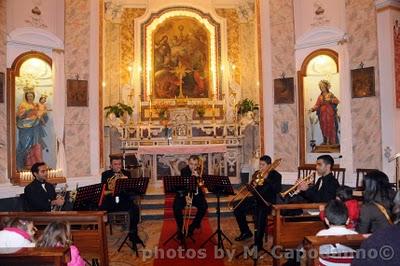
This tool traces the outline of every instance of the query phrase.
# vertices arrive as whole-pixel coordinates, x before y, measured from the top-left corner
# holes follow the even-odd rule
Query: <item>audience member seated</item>
[[[29,185],[25,187],[24,194],[25,199],[28,206],[28,211],[51,211],[53,205],[60,206],[64,206],[64,198],[57,197],[54,186],[46,181],[48,169],[47,165],[43,162],[39,162],[32,165],[31,170],[32,173],[35,178]]]
[[[380,254],[377,256],[372,256],[363,258],[361,256],[353,260],[352,265],[356,266],[360,266],[391,265],[396,266],[400,265],[400,194],[399,191],[396,195],[394,202],[395,205],[393,209],[394,223],[393,225],[390,225],[373,233],[370,237],[363,242],[360,248],[360,253],[371,254]],[[377,251],[379,253],[373,253]]]
[[[0,231],[0,248],[5,248],[28,247],[34,247],[36,243],[33,243],[33,238],[36,231],[32,221],[24,220],[18,218],[14,218],[7,222],[6,223],[4,229]]]
[[[334,236],[343,235],[358,234],[355,231],[347,228],[346,227],[349,222],[348,214],[348,210],[346,206],[342,201],[338,200],[332,200],[327,204],[325,212],[325,222],[329,228],[320,231],[315,235],[320,236]],[[346,254],[345,257],[340,256],[336,258],[334,263],[328,260],[320,258],[321,265],[350,265],[347,261],[347,263],[344,262],[349,260],[348,254],[354,253],[354,250],[346,246],[339,244],[334,245],[324,245],[320,247],[320,255],[329,254]],[[343,263],[340,263],[342,259]]]
[[[363,204],[361,208],[359,222],[356,228],[359,233],[373,233],[377,230],[385,227],[392,223],[390,215],[390,211],[392,206],[391,197],[391,190],[387,175],[381,171],[375,170],[370,172],[365,176],[363,181],[364,185],[363,200]]]
[[[359,206],[358,201],[352,198],[352,194],[353,192],[351,187],[345,186],[341,186],[337,189],[336,194],[336,199],[342,201],[346,206],[348,213],[349,223],[345,226],[349,229],[355,230],[359,217],[360,213],[360,209]],[[321,220],[325,221],[325,215],[324,208],[325,210],[325,205],[321,205],[320,208],[320,216]]]
[[[36,246],[39,247],[70,247],[71,256],[71,260],[68,264],[68,266],[85,266],[85,262],[80,255],[78,250],[76,246],[72,245],[71,235],[70,230],[70,225],[62,222],[51,222],[45,229],[42,235],[39,239]]]

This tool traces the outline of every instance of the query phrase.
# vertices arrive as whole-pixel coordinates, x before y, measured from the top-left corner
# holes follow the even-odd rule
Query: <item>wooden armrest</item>
[[[282,210],[299,209],[319,209],[319,206],[324,205],[325,207],[326,203],[324,202],[320,202],[322,203],[312,203],[286,204],[279,204],[273,205],[273,209],[276,210]]]
[[[304,241],[314,247],[318,247],[322,245],[330,244],[334,244],[338,243],[346,245],[358,245],[368,237],[367,235],[359,234],[356,234],[352,235],[331,236],[306,236]]]
[[[70,248],[68,247],[46,248],[41,248],[31,247],[27,248],[25,247],[23,248],[0,248],[0,258],[11,257],[64,257],[68,255],[69,257]]]

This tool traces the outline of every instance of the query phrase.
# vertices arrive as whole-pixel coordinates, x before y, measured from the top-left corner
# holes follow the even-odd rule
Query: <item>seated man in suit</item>
[[[300,184],[298,189],[302,197],[309,202],[314,202],[316,203],[321,202],[327,202],[336,198],[336,191],[339,186],[339,184],[337,180],[332,173],[332,169],[334,164],[334,159],[329,155],[322,155],[317,158],[316,167],[316,172],[320,177],[314,185],[310,186],[309,184],[305,183]]]
[[[189,225],[187,234],[192,237],[194,230],[200,228],[201,222],[207,211],[208,205],[201,187],[197,187],[197,191],[193,194],[192,205],[197,207],[197,212],[195,217],[190,225]],[[187,193],[183,192],[178,192],[175,197],[173,205],[174,214],[177,225],[177,232],[178,238],[182,238],[184,233],[183,228],[184,218],[182,213],[187,203],[186,200]],[[181,170],[181,176],[186,177],[200,177],[199,167],[200,168],[199,162],[200,160],[197,155],[191,155],[188,161],[188,165]]]
[[[25,187],[24,191],[24,195],[27,206],[29,211],[51,211],[53,206],[63,206],[65,201],[63,197],[58,197],[55,191],[54,185],[51,184],[46,181],[47,180],[48,166],[43,162],[38,162],[33,164],[31,168],[31,172],[35,178],[29,185]]]
[[[263,247],[263,241],[267,223],[267,216],[272,210],[271,206],[267,206],[263,201],[253,196],[246,198],[239,206],[235,208],[234,213],[237,223],[238,223],[241,234],[234,239],[237,241],[242,241],[252,237],[253,235],[246,221],[246,215],[251,211],[256,210],[255,219],[255,225],[257,229],[256,240],[256,245],[259,250]],[[281,190],[282,178],[280,173],[273,169],[265,178],[264,184],[260,186],[256,186],[256,189],[266,202],[272,204],[276,204],[276,196]],[[259,161],[259,167],[260,169],[253,174],[253,180],[261,172],[265,172],[271,164],[271,158],[264,154]],[[237,202],[233,204],[236,206]]]
[[[131,174],[127,171],[122,168],[122,162],[121,158],[111,158],[111,169],[103,172],[101,178],[101,182],[105,187],[105,191],[103,191],[102,199],[101,200],[100,209],[109,212],[128,211],[130,220],[129,239],[135,244],[143,244],[142,240],[139,238],[137,226],[139,221],[139,208],[134,202],[132,196],[127,193],[122,193],[119,195],[113,195],[115,187],[116,181],[119,178],[131,178]]]

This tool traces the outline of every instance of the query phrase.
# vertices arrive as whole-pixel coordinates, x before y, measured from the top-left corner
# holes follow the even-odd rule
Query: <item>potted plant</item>
[[[155,106],[155,108],[156,113],[157,113],[160,120],[160,123],[165,126],[168,125],[168,106],[164,104],[161,103]]]
[[[107,106],[103,109],[106,111],[106,118],[107,118],[111,121],[112,125],[113,123],[116,119],[123,119],[124,123],[128,123],[133,112],[133,108],[130,106],[120,102],[118,102],[118,103],[114,105]]]
[[[195,108],[197,109],[195,109],[197,114],[201,121],[204,119],[205,114],[206,110],[204,105],[200,105]]]
[[[255,104],[253,100],[247,98],[242,100],[237,104],[237,112],[239,115],[243,115],[247,113],[247,112],[251,112],[258,108],[258,104]]]

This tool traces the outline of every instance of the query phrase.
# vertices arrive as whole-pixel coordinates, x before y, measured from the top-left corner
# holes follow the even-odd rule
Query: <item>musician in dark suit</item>
[[[57,197],[55,190],[54,185],[47,182],[47,177],[48,169],[47,165],[43,162],[38,162],[32,165],[31,170],[32,174],[35,178],[30,184],[25,187],[24,192],[24,198],[29,211],[51,211],[52,206],[63,206],[65,201],[63,197]]]
[[[266,205],[262,200],[254,196],[250,196],[243,200],[241,204],[237,206],[238,202],[234,203],[235,208],[234,213],[237,222],[241,233],[238,237],[235,238],[236,241],[242,241],[252,237],[253,235],[246,221],[246,215],[251,211],[256,211],[255,215],[255,225],[257,229],[257,233],[255,239],[255,243],[258,249],[263,248],[263,243],[264,235],[267,229],[267,216],[272,210],[270,205]],[[271,170],[268,175],[264,177],[265,179],[262,186],[255,186],[260,195],[267,203],[272,204],[276,203],[277,194],[281,191],[282,179],[281,174],[275,170]],[[253,174],[253,183],[256,176],[261,173],[266,171],[271,166],[271,158],[264,154],[259,161],[259,167],[260,169]]]
[[[130,220],[129,239],[134,243],[138,243],[143,244],[142,240],[139,238],[137,226],[139,221],[139,207],[135,204],[132,196],[126,193],[122,193],[118,195],[113,195],[116,179],[121,178],[131,178],[131,174],[127,171],[122,168],[122,160],[119,158],[111,158],[111,169],[103,172],[101,178],[101,182],[105,187],[105,191],[103,191],[101,202],[100,209],[109,212],[128,211]]]
[[[188,236],[193,236],[194,230],[200,228],[201,222],[207,211],[208,205],[201,187],[197,187],[197,189],[193,196],[192,202],[192,206],[195,206],[197,208],[197,212],[192,222],[188,228]],[[177,230],[178,238],[181,238],[183,235],[183,210],[187,204],[186,199],[187,194],[185,191],[181,191],[176,194],[173,205],[174,214],[177,225]],[[197,178],[201,176],[199,170],[201,166],[199,164],[200,158],[196,155],[191,155],[188,161],[188,165],[181,170],[181,176],[188,177],[192,176]]]
[[[314,185],[310,185],[306,183],[299,184],[300,197],[301,195],[306,201],[311,202],[328,202],[331,200],[336,198],[336,191],[339,186],[339,184],[337,180],[332,173],[332,168],[334,164],[334,159],[329,155],[322,155],[317,158],[316,169],[317,173],[320,177]]]

